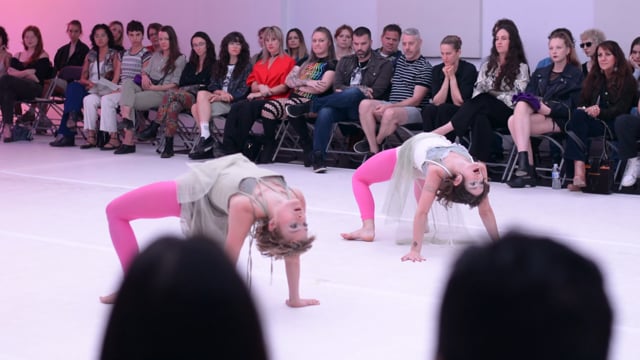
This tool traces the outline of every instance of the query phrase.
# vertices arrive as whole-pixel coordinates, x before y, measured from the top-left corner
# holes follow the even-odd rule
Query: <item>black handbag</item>
[[[607,157],[606,150],[603,150],[603,154],[599,157],[592,157],[586,165],[586,186],[582,188],[582,191],[586,193],[605,194],[611,194],[613,186],[613,162]],[[603,144],[603,148],[606,149],[606,144]]]

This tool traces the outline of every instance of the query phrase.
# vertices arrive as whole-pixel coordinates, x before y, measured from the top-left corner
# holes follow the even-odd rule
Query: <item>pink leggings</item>
[[[173,216],[179,217],[181,209],[177,199],[177,185],[175,181],[165,181],[146,185],[126,193],[111,201],[107,206],[106,211],[110,235],[122,267],[125,272],[133,259],[139,252],[138,244],[129,222],[138,219],[149,219]]]
[[[364,163],[356,170],[352,178],[352,187],[360,212],[362,220],[374,219],[375,207],[374,200],[370,188],[372,184],[390,180],[397,160],[397,147],[379,152]]]

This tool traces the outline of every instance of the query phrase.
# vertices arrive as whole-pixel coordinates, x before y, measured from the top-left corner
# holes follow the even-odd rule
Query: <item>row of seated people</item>
[[[91,79],[113,72],[112,82],[122,79],[126,52],[121,61],[113,44],[113,35],[107,25],[97,25],[92,32],[93,56],[87,54],[81,80],[68,88],[64,115],[54,146],[73,145],[73,126],[81,105],[73,105],[71,100],[84,98],[86,125],[89,141],[85,148],[95,147],[95,123],[98,98],[102,109],[101,129],[114,134],[115,121],[106,121],[105,109],[117,102],[120,108],[125,135],[121,145],[114,135],[108,148],[116,148],[117,155],[134,152],[134,109],[158,108],[158,119],[140,134],[142,138],[154,137],[160,123],[165,123],[166,145],[162,157],[173,156],[172,141],[178,112],[190,109],[200,124],[202,140],[195,157],[213,147],[208,126],[211,116],[227,113],[222,151],[227,154],[240,152],[256,119],[262,118],[266,139],[261,162],[270,161],[275,147],[276,120],[289,117],[300,136],[306,162],[317,172],[325,172],[324,154],[333,124],[340,121],[360,121],[367,140],[355,145],[356,151],[374,154],[378,152],[384,139],[400,125],[423,122],[426,130],[446,135],[452,132],[459,136],[470,134],[472,155],[484,163],[489,160],[494,128],[509,128],[518,150],[518,169],[512,187],[535,186],[535,178],[529,135],[570,130],[577,134],[578,140],[568,138],[565,158],[574,162],[574,177],[569,189],[578,190],[585,185],[585,163],[587,152],[580,142],[587,143],[588,137],[602,132],[604,124],[619,131],[621,142],[620,157],[630,159],[622,184],[635,183],[640,163],[636,157],[634,125],[638,120],[632,116],[614,126],[617,117],[628,113],[638,95],[632,68],[617,43],[608,40],[593,45],[604,36],[596,31],[583,33],[581,48],[594,52],[584,67],[589,71],[585,81],[576,56],[573,37],[567,29],[557,29],[549,37],[550,65],[538,69],[531,77],[517,27],[512,21],[505,19],[497,21],[492,31],[494,40],[490,56],[477,73],[474,66],[460,59],[462,41],[456,36],[446,36],[441,45],[443,63],[433,70],[428,61],[420,54],[421,40],[419,32],[411,27],[401,33],[403,54],[390,62],[371,50],[371,32],[362,26],[352,33],[353,54],[343,57],[336,66],[334,42],[328,29],[321,27],[312,32],[312,52],[306,61],[298,64],[283,52],[283,33],[276,26],[268,27],[261,34],[265,44],[259,61],[252,67],[246,42],[240,33],[229,34],[223,41],[219,60],[215,61],[213,45],[205,33],[196,33],[192,38],[192,50],[189,63],[179,51],[175,31],[168,25],[159,30],[159,49],[147,62],[140,59],[142,76],[122,81],[121,91],[101,90]],[[312,140],[303,114],[317,113]],[[228,91],[233,84],[237,93]],[[399,29],[390,29],[400,37]],[[207,91],[197,91],[208,86]]]

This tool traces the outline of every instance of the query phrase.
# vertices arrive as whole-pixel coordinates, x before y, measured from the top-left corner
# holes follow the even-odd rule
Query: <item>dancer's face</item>
[[[463,168],[460,174],[462,176],[464,183],[463,185],[468,192],[475,196],[481,195],[484,190],[484,185],[486,181],[486,177],[484,173],[483,168],[480,164],[475,162],[469,164]]]
[[[270,220],[269,227],[272,231],[277,228],[284,239],[288,241],[295,242],[301,241],[308,238],[308,229],[306,221],[306,210],[300,200],[295,198],[282,202],[275,210],[272,219]]]

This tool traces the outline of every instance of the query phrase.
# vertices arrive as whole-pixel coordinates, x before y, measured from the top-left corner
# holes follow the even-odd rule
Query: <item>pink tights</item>
[[[362,220],[374,219],[375,207],[374,200],[370,188],[372,184],[390,180],[397,160],[397,148],[382,151],[373,156],[361,165],[355,172],[352,178],[352,187],[360,212]]]
[[[111,201],[107,206],[106,211],[110,235],[122,267],[125,272],[133,259],[137,254],[139,250],[137,241],[129,222],[138,219],[149,219],[173,216],[179,216],[181,209],[177,199],[177,186],[175,181],[165,181],[146,185],[126,193]]]

